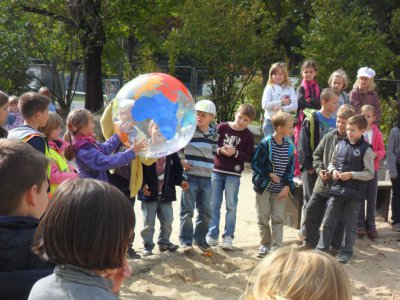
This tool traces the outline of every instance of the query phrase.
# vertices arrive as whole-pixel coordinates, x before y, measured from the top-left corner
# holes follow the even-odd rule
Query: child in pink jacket
[[[367,211],[365,215],[365,200],[361,203],[358,220],[358,225],[357,234],[360,238],[367,234],[370,239],[375,239],[379,236],[376,229],[375,220],[376,204],[378,184],[377,175],[380,160],[384,158],[386,153],[382,133],[374,123],[377,117],[375,107],[368,104],[361,107],[361,114],[364,115],[368,122],[368,126],[364,135],[364,140],[370,143],[375,154],[374,165],[374,178],[368,183],[366,203],[367,201]]]

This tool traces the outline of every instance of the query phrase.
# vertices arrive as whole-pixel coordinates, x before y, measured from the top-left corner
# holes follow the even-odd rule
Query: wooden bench
[[[296,185],[294,198],[290,199],[286,204],[285,211],[285,225],[299,229],[300,225],[302,209],[303,201],[303,192],[302,185]],[[387,222],[388,220],[389,208],[391,196],[391,181],[378,181],[377,203],[376,208],[376,216],[383,218]]]

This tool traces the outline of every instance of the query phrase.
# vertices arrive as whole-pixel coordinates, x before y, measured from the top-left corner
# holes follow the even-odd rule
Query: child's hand
[[[224,146],[220,148],[219,153],[223,154],[224,155],[229,157],[234,155],[236,152],[236,151],[233,147],[229,146]]]
[[[331,175],[327,170],[321,170],[319,173],[319,175],[322,179],[323,181],[327,181],[331,179],[332,176]]]
[[[147,184],[145,184],[142,189],[144,195],[147,196],[151,196],[151,192]]]
[[[180,186],[185,193],[189,188],[189,183],[186,181],[182,181]]]
[[[310,174],[315,174],[315,169],[309,169],[308,172]]]
[[[284,95],[281,100],[281,105],[284,106],[289,105],[291,102],[290,97],[288,95]]]
[[[280,178],[276,175],[272,173],[271,172],[269,176],[272,182],[278,184],[280,182]]]
[[[334,180],[338,180],[341,179],[341,174],[336,170],[334,170],[332,174]]]
[[[350,172],[344,172],[340,174],[341,176],[341,178],[339,178],[343,181],[346,181],[351,179],[352,177],[352,173]]]
[[[135,142],[131,148],[131,149],[135,154],[140,152],[147,147],[148,147],[148,141],[145,139],[144,139],[139,142],[136,139]]]
[[[278,199],[280,200],[284,200],[288,198],[289,196],[289,187],[287,186],[285,186],[278,195]]]
[[[184,171],[187,171],[191,169],[192,165],[189,164],[185,161],[187,160],[181,160],[181,163],[183,167]]]

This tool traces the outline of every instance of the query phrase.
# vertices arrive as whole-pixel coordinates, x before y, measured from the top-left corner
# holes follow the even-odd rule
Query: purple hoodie
[[[123,152],[114,152],[122,145],[117,135],[115,133],[110,139],[103,143],[98,142],[92,137],[78,136],[74,138],[73,145],[75,153],[75,160],[78,169],[78,173],[81,178],[87,178],[98,179],[107,182],[109,182],[106,170],[114,169],[129,164],[135,157],[134,152],[130,149]]]

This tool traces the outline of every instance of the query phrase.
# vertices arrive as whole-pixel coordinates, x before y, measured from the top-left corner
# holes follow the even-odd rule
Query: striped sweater
[[[186,175],[202,177],[207,177],[211,178],[212,172],[214,165],[214,157],[216,153],[218,139],[218,135],[216,127],[209,127],[209,131],[206,133],[204,133],[197,127],[195,132],[191,140],[187,146],[183,150],[184,157],[181,156],[181,159],[184,159],[187,163],[191,165],[190,170],[185,171],[184,174]]]

